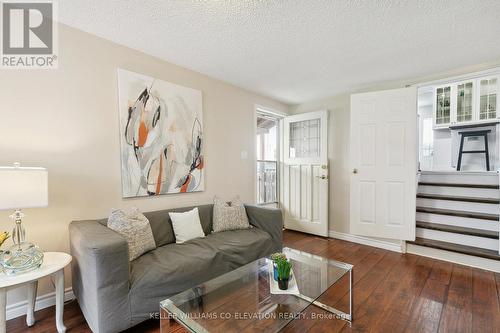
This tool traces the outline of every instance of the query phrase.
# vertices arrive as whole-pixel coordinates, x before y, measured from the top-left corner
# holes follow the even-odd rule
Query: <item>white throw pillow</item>
[[[247,216],[245,207],[243,203],[238,197],[232,200],[230,204],[227,203],[223,200],[217,197],[214,198],[213,219],[213,232],[219,232],[231,230],[249,229],[250,227],[249,221]]]
[[[156,248],[156,244],[154,239],[149,221],[137,208],[133,208],[127,211],[118,209],[112,211],[108,219],[107,226],[111,229],[117,232],[125,238],[128,244],[129,254],[129,260],[131,261],[145,253]]]
[[[189,240],[200,237],[205,237],[199,217],[198,207],[189,211],[180,213],[174,212],[169,212],[176,240],[176,243],[183,243]]]

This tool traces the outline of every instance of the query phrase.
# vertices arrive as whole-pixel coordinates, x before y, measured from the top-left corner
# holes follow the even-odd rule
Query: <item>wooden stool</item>
[[[461,136],[458,160],[457,167],[457,171],[460,171],[461,167],[462,159],[462,154],[485,154],[486,160],[486,171],[490,171],[489,155],[488,140],[488,134],[492,130],[481,130],[477,131],[458,132]],[[464,138],[469,137],[480,137],[482,136],[484,140],[484,150],[477,150],[465,151],[463,150],[464,142]]]

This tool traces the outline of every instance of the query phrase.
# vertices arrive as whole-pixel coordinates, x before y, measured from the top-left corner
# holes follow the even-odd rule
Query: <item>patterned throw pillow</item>
[[[129,254],[129,260],[132,261],[145,253],[156,248],[156,245],[148,219],[136,208],[133,208],[127,211],[121,210],[113,210],[108,219],[107,226],[111,229],[117,232],[125,238],[128,244]]]
[[[218,232],[230,230],[246,229],[250,228],[248,219],[244,205],[237,196],[233,201],[229,204],[217,197],[214,198],[213,221],[213,232]]]

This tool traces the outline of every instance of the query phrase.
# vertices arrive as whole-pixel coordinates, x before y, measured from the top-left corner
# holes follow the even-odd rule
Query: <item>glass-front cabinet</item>
[[[456,104],[456,122],[458,123],[469,122],[473,120],[473,87],[474,85],[472,81],[461,83],[457,85],[456,94],[457,103]]]
[[[480,100],[479,107],[479,120],[493,119],[497,118],[497,102],[498,84],[498,80],[495,76],[491,78],[485,78],[479,80],[480,84],[479,99]]]
[[[451,86],[445,86],[443,87],[438,87],[436,90],[436,96],[435,101],[436,99],[435,114],[435,122],[436,126],[450,125],[451,113]]]
[[[487,77],[452,83],[445,85],[436,86],[434,89],[434,128],[448,128],[451,126],[486,122],[490,122],[500,118],[497,112],[497,96],[499,92],[499,78],[495,76],[493,77]]]

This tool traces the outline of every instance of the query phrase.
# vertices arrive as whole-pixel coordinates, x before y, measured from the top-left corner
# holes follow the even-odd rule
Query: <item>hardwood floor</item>
[[[338,260],[354,264],[354,320],[352,324],[337,319],[319,318],[323,316],[328,317],[328,313],[314,306],[308,307],[302,317],[293,321],[285,328],[284,332],[471,332],[500,332],[500,274],[409,254],[401,254],[348,242],[311,236],[287,230],[284,235],[285,245]],[[8,321],[7,332],[55,332],[54,307],[38,311],[35,315],[37,322],[31,329],[26,326],[24,316]],[[64,321],[68,332],[90,332],[77,303],[72,301],[65,306]],[[349,297],[345,294],[346,286],[335,285],[321,297],[322,301],[340,308],[347,306]],[[149,320],[126,332],[159,332],[159,321]],[[175,332],[180,333],[185,331],[175,323]],[[346,284],[343,279],[339,284]]]

